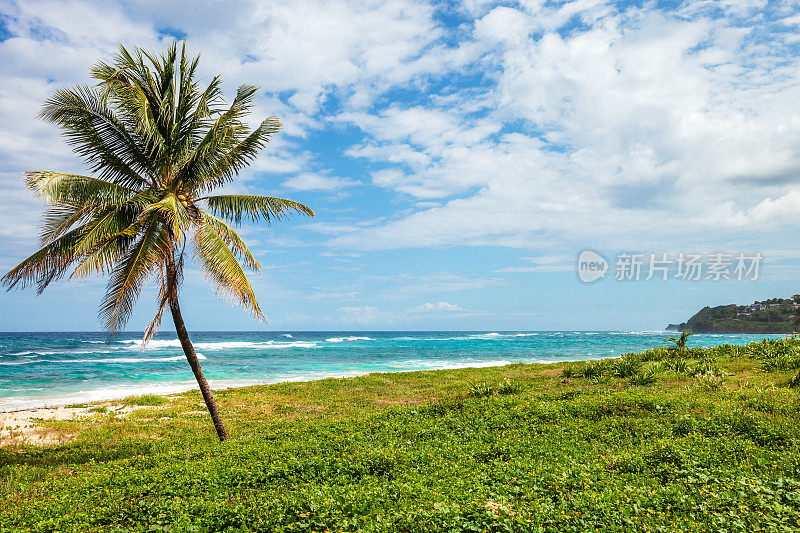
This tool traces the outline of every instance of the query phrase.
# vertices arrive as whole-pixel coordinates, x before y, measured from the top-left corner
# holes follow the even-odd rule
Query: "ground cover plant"
[[[203,400],[196,392],[171,397],[162,405],[149,398],[129,401],[138,408],[126,415],[97,411],[81,421],[43,421],[43,428],[63,438],[63,443],[45,448],[20,445],[0,447],[0,531],[446,531],[796,531],[800,526],[800,396],[793,362],[800,351],[800,339],[790,338],[736,346],[676,350],[662,347],[614,360],[389,374],[218,391],[220,409],[230,422],[230,440],[220,444],[206,422]]]

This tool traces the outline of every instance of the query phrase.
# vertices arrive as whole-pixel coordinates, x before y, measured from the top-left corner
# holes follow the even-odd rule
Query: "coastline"
[[[281,332],[198,332],[196,345],[203,350],[202,365],[213,389],[358,376],[367,374],[507,365],[514,362],[541,363],[609,358],[662,345],[667,333],[656,331],[607,332],[542,331],[534,332],[340,332],[293,332],[290,337]],[[136,334],[125,335],[109,345],[96,333],[39,333],[6,335],[0,345],[0,413],[40,408],[53,408],[76,403],[114,401],[134,395],[149,394],[169,395],[192,390],[197,386],[182,355],[176,354],[176,340],[169,335],[154,340],[146,352],[141,352],[137,344],[140,340]],[[752,335],[709,335],[693,337],[692,344],[708,346],[724,343],[743,344],[759,338]]]

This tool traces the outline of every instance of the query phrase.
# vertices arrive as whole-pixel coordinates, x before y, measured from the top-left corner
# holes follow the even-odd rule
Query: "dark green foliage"
[[[583,366],[578,372],[580,376],[588,378],[598,378],[602,376],[608,372],[608,362],[600,360],[602,361],[590,361]]]
[[[778,334],[795,332],[798,328],[798,310],[793,307],[798,303],[793,299],[774,298],[760,302],[755,302],[749,306],[731,304],[712,307],[706,306],[690,318],[687,322],[679,324],[670,324],[667,330],[687,330],[696,333],[737,333]]]
[[[641,360],[633,354],[627,354],[619,360],[615,361],[612,367],[613,375],[620,378],[629,378],[638,374],[642,366]]]
[[[570,365],[571,366],[567,366],[561,371],[560,376],[561,377],[566,379],[575,377],[577,374],[574,368]]]
[[[657,382],[657,378],[654,371],[652,369],[648,369],[631,376],[630,375],[629,381],[631,385],[638,386],[648,386],[653,384]]]

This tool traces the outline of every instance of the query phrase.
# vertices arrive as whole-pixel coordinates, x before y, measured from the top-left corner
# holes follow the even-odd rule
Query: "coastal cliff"
[[[779,298],[754,302],[748,305],[730,304],[703,308],[685,322],[667,325],[667,331],[682,331],[687,330],[696,333],[739,333],[770,334],[792,333],[798,329],[795,323],[800,305],[800,295],[796,295],[789,299]]]

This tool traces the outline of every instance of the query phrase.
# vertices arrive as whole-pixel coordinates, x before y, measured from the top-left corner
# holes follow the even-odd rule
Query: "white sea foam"
[[[58,350],[54,351],[46,350],[25,351],[8,354],[10,356],[35,357],[38,355],[61,355],[84,354],[107,353],[112,353],[112,350],[72,350],[66,349],[64,350]]]
[[[77,403],[114,400],[132,396],[137,396],[145,394],[158,394],[163,395],[174,394],[187,391],[197,387],[197,383],[193,379],[188,381],[153,384],[139,383],[132,385],[54,394],[16,398],[0,398],[0,411],[9,411],[66,405]]]
[[[294,337],[290,334],[283,334],[280,336],[288,338],[292,338]]]
[[[197,342],[192,343],[194,347],[206,350],[247,349],[264,349],[299,348],[312,348],[317,347],[317,343],[299,341],[287,342],[270,340],[262,342],[244,341]],[[181,348],[179,339],[167,340],[158,340],[151,340],[147,347],[148,349],[175,348]],[[130,349],[137,350],[141,350],[141,340],[126,340],[119,342],[129,345]]]
[[[351,341],[371,341],[375,339],[369,337],[351,336],[347,336],[345,337],[334,337],[326,339],[326,342],[338,343],[342,342]]]
[[[95,363],[132,363],[155,362],[166,362],[182,360],[186,358],[182,355],[181,356],[167,357],[129,357],[107,358],[81,359],[63,359],[49,360],[45,359],[13,362],[0,362],[0,365],[9,366],[13,366],[27,364],[39,364],[43,363],[56,364]],[[207,358],[202,354],[198,352],[196,354],[199,360],[206,360]]]
[[[453,369],[462,368],[474,368],[498,366],[504,366],[512,363],[514,361],[506,360],[478,361],[463,361],[453,360],[441,361],[422,359],[411,360],[394,362],[387,364],[387,366],[398,371],[411,370],[418,370],[422,369],[429,370]]]

